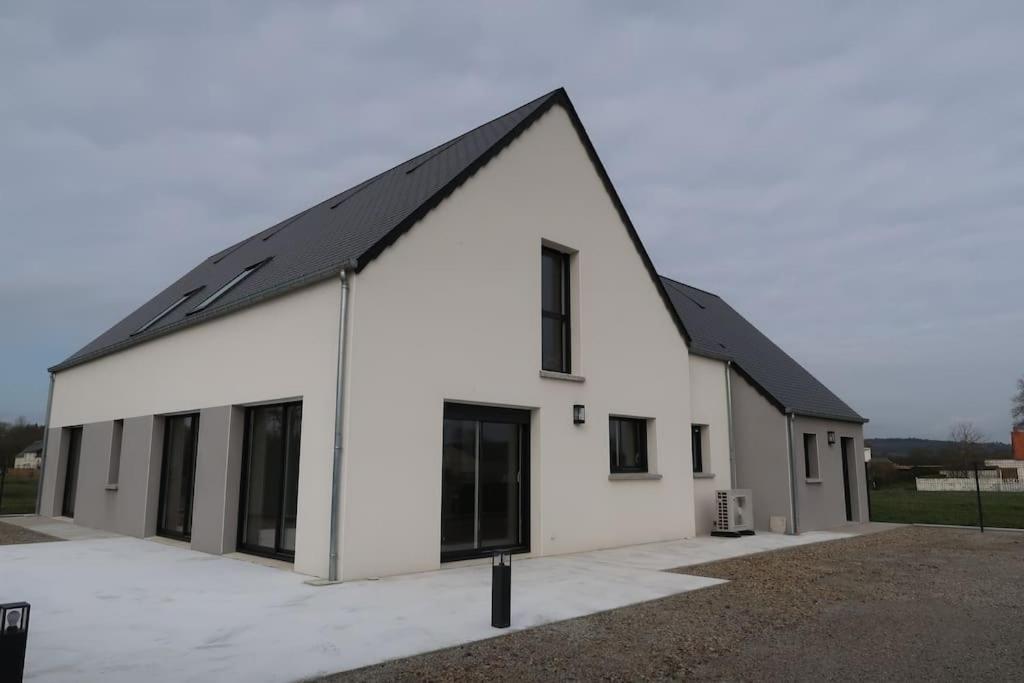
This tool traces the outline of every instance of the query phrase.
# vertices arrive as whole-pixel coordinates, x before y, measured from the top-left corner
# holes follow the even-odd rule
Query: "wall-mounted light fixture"
[[[836,435],[835,431],[827,431],[827,441],[830,446],[835,445],[836,441]]]
[[[584,424],[585,422],[585,409],[584,405],[580,404],[574,404],[573,407],[573,423],[577,425]]]

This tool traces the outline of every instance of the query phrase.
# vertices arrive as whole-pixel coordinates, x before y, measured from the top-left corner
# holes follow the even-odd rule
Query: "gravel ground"
[[[27,529],[16,525],[0,522],[0,545],[43,542],[58,541],[61,539]]]
[[[891,531],[679,569],[683,573],[730,579],[727,584],[332,676],[321,681],[417,680],[653,680],[670,679],[752,680],[1018,680],[1024,664],[1020,638],[1024,625],[1024,533],[907,527]]]

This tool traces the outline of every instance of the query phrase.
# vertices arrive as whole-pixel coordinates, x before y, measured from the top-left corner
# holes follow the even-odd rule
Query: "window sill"
[[[805,478],[805,483],[808,484],[821,484],[824,482],[819,478]]]
[[[608,478],[610,481],[631,480],[658,480],[662,479],[662,475],[657,473],[643,472],[623,472],[621,473],[613,473],[609,474]]]
[[[117,491],[118,489],[118,484],[106,484],[103,488],[107,491]]]
[[[539,375],[541,378],[558,380],[581,383],[586,379],[582,376],[565,373],[544,370],[540,370]]]
[[[706,472],[693,472],[693,479],[712,479],[716,476],[714,473]]]

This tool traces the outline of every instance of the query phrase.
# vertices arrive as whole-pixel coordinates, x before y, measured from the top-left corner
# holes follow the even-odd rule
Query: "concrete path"
[[[26,674],[29,681],[207,681],[211,680],[288,681],[348,669],[502,634],[489,626],[490,566],[468,566],[382,579],[313,587],[296,573],[133,538],[118,537],[0,547],[0,601],[28,600],[33,607]],[[513,562],[513,631],[718,584],[720,580],[672,573],[659,570],[848,536],[842,533],[815,532],[796,537],[765,534],[737,539],[701,538]]]
[[[49,535],[64,540],[82,540],[102,538],[111,538],[120,537],[119,534],[77,525],[66,519],[32,515],[30,516],[7,517],[1,518],[4,523],[23,527],[32,531]]]

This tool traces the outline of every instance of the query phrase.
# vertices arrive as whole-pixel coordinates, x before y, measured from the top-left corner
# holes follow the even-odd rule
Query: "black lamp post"
[[[15,683],[22,683],[23,677],[29,620],[30,605],[26,602],[0,604],[0,681]]]
[[[491,626],[497,628],[506,628],[510,627],[511,597],[511,551],[495,551],[492,556],[492,613]]]

